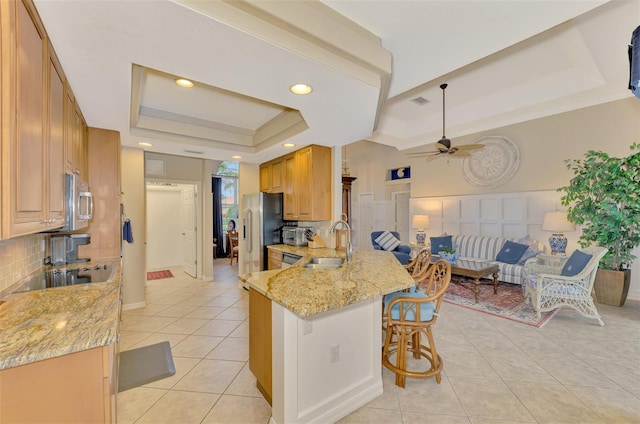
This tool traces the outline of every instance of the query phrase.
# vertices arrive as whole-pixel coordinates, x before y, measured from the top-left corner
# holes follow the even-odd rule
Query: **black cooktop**
[[[94,265],[85,267],[73,268],[55,268],[47,269],[34,275],[13,291],[14,293],[28,291],[67,286],[80,284],[84,284],[109,281],[114,275],[115,267],[112,265]]]

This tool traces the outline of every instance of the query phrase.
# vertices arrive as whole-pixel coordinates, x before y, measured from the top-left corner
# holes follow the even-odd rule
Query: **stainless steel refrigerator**
[[[283,217],[282,193],[258,193],[250,195],[243,195],[242,202],[242,227],[240,231],[241,241],[239,247],[240,251],[239,255],[241,263],[241,268],[244,273],[266,270],[268,257],[267,246],[282,243],[281,231],[284,224]]]

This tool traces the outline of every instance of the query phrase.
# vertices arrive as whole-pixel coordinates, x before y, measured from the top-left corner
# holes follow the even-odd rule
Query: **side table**
[[[429,249],[431,245],[427,244],[421,244],[413,243],[413,242],[408,245],[411,249],[411,258],[414,259],[421,250],[426,248]]]

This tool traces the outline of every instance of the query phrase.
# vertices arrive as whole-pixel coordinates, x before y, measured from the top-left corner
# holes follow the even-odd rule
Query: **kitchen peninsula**
[[[351,264],[346,262],[337,268],[305,268],[312,257],[344,257],[344,252],[327,249],[308,249],[305,255],[291,268],[253,273],[239,276],[250,288],[250,339],[261,334],[251,334],[262,323],[261,333],[271,332],[269,343],[259,346],[271,351],[271,366],[267,377],[255,371],[259,387],[266,397],[272,397],[272,412],[271,423],[335,422],[382,394],[381,357],[382,336],[381,331],[382,298],[385,294],[411,287],[415,282],[391,252],[377,251],[355,251]],[[265,306],[271,322],[270,328],[265,328],[263,317],[252,316],[255,298]],[[254,368],[250,352],[250,367]]]

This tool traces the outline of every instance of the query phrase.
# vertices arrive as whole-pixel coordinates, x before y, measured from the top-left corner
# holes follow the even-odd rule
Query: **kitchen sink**
[[[344,262],[344,258],[334,257],[313,257],[303,266],[306,268],[339,268]]]

